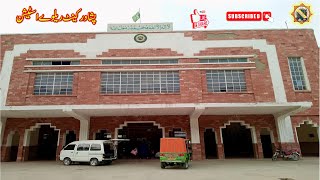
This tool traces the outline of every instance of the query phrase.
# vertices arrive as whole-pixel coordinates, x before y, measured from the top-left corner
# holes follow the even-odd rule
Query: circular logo
[[[142,43],[146,41],[147,40],[147,36],[143,34],[138,34],[134,36],[134,40],[139,43]]]
[[[294,6],[293,10],[291,14],[293,18],[294,22],[300,23],[301,24],[305,24],[303,23],[308,22],[310,21],[310,17],[313,15],[311,11],[311,7],[306,5],[302,3],[301,4]]]

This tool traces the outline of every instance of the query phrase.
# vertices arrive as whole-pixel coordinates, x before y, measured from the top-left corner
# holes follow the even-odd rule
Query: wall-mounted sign
[[[128,24],[108,24],[108,28],[107,31],[110,32],[164,32],[173,31],[173,23],[132,23]]]
[[[174,133],[174,137],[179,137],[186,138],[187,137],[186,132],[180,131],[175,131]]]
[[[138,34],[134,36],[134,40],[139,43],[142,43],[146,41],[147,40],[147,36],[143,34]]]

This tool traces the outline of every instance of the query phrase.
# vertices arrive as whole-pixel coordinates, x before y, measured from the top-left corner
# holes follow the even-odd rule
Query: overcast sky
[[[311,5],[314,14],[311,19],[311,23],[302,26],[293,23],[290,12],[293,8],[293,5],[302,1],[288,0],[208,0],[118,0],[114,1],[100,0],[19,0],[7,1],[1,0],[2,8],[0,12],[1,18],[0,34],[21,33],[44,33],[67,32],[107,32],[107,24],[112,23],[133,23],[132,16],[140,9],[142,23],[173,22],[173,26],[174,30],[192,30],[190,19],[190,15],[194,9],[205,10],[210,23],[207,30],[245,29],[281,29],[286,28],[286,21],[290,29],[295,28],[308,28],[314,29],[319,47],[320,37],[320,0],[309,0],[304,2]],[[50,17],[53,13],[55,7],[60,15],[75,13],[80,8],[82,8],[81,16],[87,12],[92,11],[97,14],[97,24],[93,25],[88,22],[79,22],[75,23],[67,22],[54,23],[50,22],[37,22],[35,19],[35,14],[31,16],[31,20],[25,20],[20,24],[16,23],[16,16],[21,14],[22,9],[31,6],[41,14],[45,14],[45,17]],[[271,11],[275,22],[234,22],[226,21],[226,11]]]

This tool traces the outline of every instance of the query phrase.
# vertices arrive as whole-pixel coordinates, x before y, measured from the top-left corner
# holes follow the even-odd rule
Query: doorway
[[[20,136],[18,132],[14,132],[14,135],[13,133],[11,143],[10,150],[10,154],[9,161],[15,161],[17,160],[17,156],[19,144]]]
[[[272,144],[271,135],[269,130],[265,128],[262,128],[260,133],[260,137],[262,145],[263,153],[264,158],[271,158],[273,154],[273,149]]]
[[[118,146],[118,155],[119,159],[127,159],[142,158],[140,159],[154,158],[156,153],[159,152],[160,148],[160,138],[164,137],[163,136],[163,132],[162,129],[155,125],[151,122],[152,123],[128,123],[127,126],[123,127],[124,128],[118,130],[118,138],[121,139],[130,139],[130,141],[126,142],[120,142]],[[137,156],[131,154],[131,150],[135,149],[133,148],[137,148],[138,152]]]
[[[30,139],[29,154],[28,159],[31,160],[55,160],[56,158],[56,154],[58,138],[59,131],[54,129],[55,128],[50,127],[50,125],[41,125],[40,127],[30,132]]]
[[[76,141],[76,135],[74,131],[69,131],[66,136],[65,146],[72,142]]]
[[[222,129],[223,142],[224,146],[225,158],[253,158],[254,156],[253,145],[252,143],[251,130],[247,128],[239,123],[231,123],[231,124]]]
[[[213,159],[217,158],[217,149],[216,138],[215,133],[212,128],[207,128],[209,129],[205,129],[204,135],[205,151],[206,159]]]
[[[304,124],[301,124],[299,128],[298,126],[296,129],[299,143],[302,155],[305,156],[315,156],[319,157],[319,138],[318,134],[317,127],[313,127],[312,124],[308,124],[307,122],[304,122]]]

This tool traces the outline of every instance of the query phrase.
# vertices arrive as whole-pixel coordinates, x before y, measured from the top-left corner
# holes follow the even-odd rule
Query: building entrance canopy
[[[52,105],[48,106],[44,105],[34,106],[6,106],[1,108],[1,117],[12,118],[25,118],[48,117],[75,117],[75,119],[104,116],[139,116],[162,115],[190,115],[194,113],[195,109],[201,109],[200,115],[240,115],[271,114],[275,116],[287,116],[295,114],[310,108],[312,104],[311,102],[289,102],[287,103],[202,103],[194,104],[196,103],[173,104],[123,104],[101,105]]]

